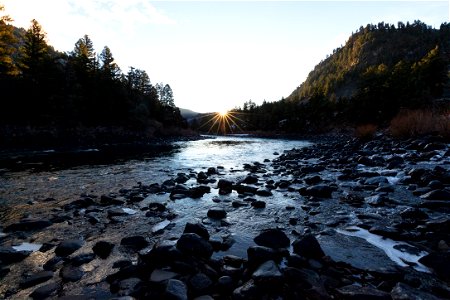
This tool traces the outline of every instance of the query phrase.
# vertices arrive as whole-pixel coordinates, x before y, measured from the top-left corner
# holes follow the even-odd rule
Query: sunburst
[[[247,123],[236,115],[239,113],[232,111],[223,111],[221,112],[212,113],[207,115],[208,119],[207,122],[202,125],[199,129],[209,126],[208,133],[223,134],[228,134],[238,132],[242,132],[244,131],[239,124]]]

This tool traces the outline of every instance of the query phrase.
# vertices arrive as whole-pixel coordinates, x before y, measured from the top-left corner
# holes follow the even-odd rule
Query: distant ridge
[[[188,120],[198,116],[200,113],[193,111],[189,109],[182,108],[178,108],[180,109],[180,113],[183,118],[188,119]]]

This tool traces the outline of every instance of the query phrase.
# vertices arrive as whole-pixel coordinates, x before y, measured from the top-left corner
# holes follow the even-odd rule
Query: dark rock
[[[132,195],[128,200],[129,203],[136,203],[141,202],[146,198],[141,195]]]
[[[382,194],[377,194],[379,195],[376,195],[368,197],[365,198],[366,203],[374,207],[380,207],[385,205],[389,200],[389,199],[386,195]]]
[[[82,240],[78,240],[72,239],[74,240],[67,240],[63,241],[57,246],[55,250],[55,254],[58,256],[65,257],[71,254],[82,247],[84,243]]]
[[[73,265],[67,265],[62,268],[60,272],[60,277],[65,281],[74,282],[78,281],[83,277],[84,273],[80,268],[72,266]]]
[[[47,220],[31,219],[24,219],[17,223],[15,223],[5,227],[3,231],[5,232],[26,231],[33,231],[40,230],[52,225],[52,222],[51,222]]]
[[[251,206],[255,208],[265,208],[266,206],[266,202],[259,200],[251,202]]]
[[[102,195],[100,198],[100,203],[104,205],[121,205],[125,204],[125,201],[118,199],[117,199],[114,197],[107,195]]]
[[[443,188],[444,186],[441,181],[437,180],[433,180],[428,183],[428,187],[434,190],[444,189]]]
[[[210,236],[207,229],[206,228],[203,224],[199,223],[188,223],[190,222],[186,223],[185,228],[183,233],[195,233],[200,236],[204,238],[205,240],[209,240]]]
[[[64,206],[64,210],[68,211],[70,210],[86,208],[94,204],[94,200],[91,198],[87,197],[82,199],[76,200]]]
[[[114,247],[114,244],[111,243],[106,241],[99,241],[94,245],[92,249],[95,254],[101,258],[103,259],[107,259],[111,252]]]
[[[232,203],[232,205],[234,208],[238,208],[248,206],[248,203],[238,200],[234,200]]]
[[[150,202],[148,206],[149,210],[153,212],[164,212],[166,210],[166,206],[164,204],[156,202]]]
[[[254,175],[250,175],[246,177],[242,182],[242,183],[249,184],[256,184],[258,181],[258,177]]]
[[[365,182],[366,185],[373,185],[378,186],[382,184],[386,184],[389,183],[386,177],[380,176],[376,177],[374,177],[366,179]]]
[[[31,251],[16,251],[14,248],[10,247],[6,247],[0,246],[0,259],[1,263],[6,264],[16,263],[22,261],[32,253]]]
[[[129,237],[126,237],[121,240],[121,245],[137,250],[140,250],[148,246],[149,244],[147,240],[142,236],[133,236]]]
[[[176,177],[175,182],[182,184],[188,181],[191,178],[186,174],[182,173],[178,173],[180,174],[177,174],[177,179]]]
[[[268,197],[273,195],[271,191],[267,189],[258,189],[256,192],[257,195],[263,197]]]
[[[259,290],[255,284],[253,280],[250,280],[243,285],[237,288],[233,291],[232,299],[238,300],[257,299],[261,299],[263,294],[262,291]]]
[[[353,285],[349,285],[340,288],[336,290],[339,295],[344,299],[355,300],[391,300],[390,294],[368,286],[364,287]]]
[[[205,180],[209,177],[208,176],[205,172],[202,171],[197,174],[197,179],[201,181]]]
[[[46,285],[44,285],[42,286],[33,291],[30,295],[30,297],[36,300],[41,300],[46,299],[51,296],[55,295],[58,290],[59,290],[60,286],[58,283],[50,283]]]
[[[304,196],[309,196],[321,198],[331,198],[332,194],[332,193],[334,189],[328,185],[322,184],[317,185],[311,186],[305,189],[300,189],[300,194]]]
[[[419,259],[419,262],[428,267],[429,267],[434,270],[434,271],[438,276],[447,281],[449,281],[450,279],[450,252],[446,252],[442,253],[434,252],[436,253],[431,253]]]
[[[130,215],[121,208],[114,208],[112,209],[111,209],[107,211],[108,217],[110,217],[123,216]]]
[[[222,208],[218,207],[214,207],[210,209],[209,209],[207,213],[207,215],[209,218],[216,219],[221,219],[225,218],[227,214],[225,210]]]
[[[279,229],[269,229],[262,231],[259,235],[254,238],[255,243],[261,246],[263,246],[271,248],[284,248],[289,247],[290,243],[289,239],[284,232]]]
[[[404,219],[415,219],[413,220],[427,219],[428,217],[428,215],[420,209],[416,208],[408,207],[410,208],[407,208],[400,213],[400,216]]]
[[[271,248],[260,246],[252,246],[247,249],[247,251],[248,261],[249,265],[256,267],[265,262],[271,260],[278,261],[282,258],[281,257],[280,253]]]
[[[43,265],[43,269],[47,271],[55,271],[59,268],[57,267],[62,264],[63,260],[64,259],[58,256],[55,256],[50,259]]]
[[[167,285],[165,290],[164,299],[173,300],[186,300],[188,299],[187,294],[187,288],[185,284],[182,281],[174,279],[170,279],[169,281],[168,279]]]
[[[191,198],[196,199],[203,197],[204,194],[206,193],[210,193],[210,188],[209,186],[202,185],[194,187],[189,190],[189,194]]]
[[[190,286],[197,295],[208,293],[209,289],[213,286],[213,282],[208,276],[203,273],[198,273],[196,274],[190,278],[189,283]]]
[[[421,196],[421,198],[428,200],[450,200],[450,192],[446,190],[442,190],[434,190],[427,193]]]
[[[390,294],[393,300],[437,300],[442,299],[426,292],[416,289],[404,283],[399,282],[392,290]]]
[[[232,277],[228,276],[221,276],[217,281],[217,285],[220,293],[221,292],[223,294],[230,294],[233,289],[234,284],[233,281]]]
[[[231,190],[233,185],[233,182],[230,181],[225,179],[221,179],[218,181],[217,188],[222,189],[224,189]]]
[[[314,176],[308,176],[303,179],[304,180],[306,184],[311,185],[317,184],[322,181],[322,178],[320,176],[316,175]]]
[[[218,173],[217,172],[216,168],[212,167],[209,167],[207,170],[207,174],[209,175],[213,175]]]
[[[309,234],[300,238],[293,242],[293,245],[292,243],[294,253],[307,258],[320,259],[325,255],[320,245],[317,240],[313,235]]]
[[[158,283],[166,281],[170,279],[173,279],[179,276],[177,273],[165,270],[158,269],[154,269],[150,276],[150,281],[153,282]]]
[[[91,262],[94,258],[95,260],[95,254],[93,253],[84,253],[72,258],[70,261],[70,263],[74,266],[80,266],[87,263]]]
[[[53,278],[53,272],[49,271],[43,271],[38,273],[37,273],[27,278],[23,281],[21,282],[20,287],[25,289],[31,287],[49,280],[52,278]]]
[[[121,296],[128,296],[137,294],[139,291],[142,280],[138,278],[132,277],[120,281],[118,285],[118,290],[119,288],[118,295]]]
[[[256,284],[269,285],[274,285],[279,284],[282,280],[282,275],[277,265],[273,260],[269,260],[260,265],[257,270],[253,273],[252,278],[255,282]],[[274,289],[274,286],[270,287]]]
[[[257,187],[256,187],[245,185],[238,184],[233,186],[233,189],[237,191],[238,194],[250,194],[254,195],[258,189]]]
[[[196,233],[184,233],[177,242],[177,247],[180,251],[189,255],[196,256],[204,258],[210,258],[213,252],[213,249],[210,243]]]
[[[323,282],[319,274],[312,270],[304,268],[296,268],[288,267],[283,270],[283,274],[288,284],[292,284],[301,289],[304,295],[309,299],[332,299],[326,290]]]
[[[371,227],[368,231],[371,233],[385,237],[389,238],[396,239],[400,236],[401,232],[396,228],[393,227],[383,226],[376,225],[376,226]]]

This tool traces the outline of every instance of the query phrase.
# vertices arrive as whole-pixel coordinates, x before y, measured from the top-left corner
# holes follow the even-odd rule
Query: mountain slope
[[[351,98],[355,96],[363,89],[367,87],[366,79],[378,75],[394,75],[399,76],[401,72],[411,73],[413,65],[415,69],[427,67],[425,59],[433,60],[438,56],[442,56],[448,47],[449,33],[449,26],[445,24],[441,25],[441,30],[434,29],[419,21],[405,25],[400,22],[397,27],[387,24],[369,25],[362,27],[349,38],[345,46],[334,50],[333,54],[317,65],[307,78],[288,98],[293,101],[301,101],[314,96],[324,96],[333,101],[343,98]],[[442,91],[435,89],[431,92],[435,97]],[[437,52],[432,51],[438,46]]]
[[[373,123],[385,126],[402,108],[414,109],[434,106],[435,100],[450,95],[449,71],[450,53],[450,24],[444,23],[438,29],[434,29],[422,22],[416,21],[412,24],[399,22],[397,26],[382,23],[360,27],[358,31],[350,36],[345,45],[334,50],[332,54],[318,64],[309,74],[306,80],[292,92],[290,96],[277,102],[267,103],[253,107],[244,106],[239,112],[244,113],[244,128],[252,130],[281,130],[293,132],[312,131],[325,131],[337,126]]]

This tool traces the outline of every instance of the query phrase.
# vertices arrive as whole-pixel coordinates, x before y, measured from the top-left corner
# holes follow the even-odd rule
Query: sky
[[[13,25],[28,28],[32,19],[36,19],[47,34],[47,42],[60,51],[72,51],[77,40],[87,33],[91,39],[98,54],[106,44],[124,73],[132,66],[147,71],[153,84],[161,82],[169,84],[173,90],[176,106],[200,112],[225,111],[242,105],[246,101],[251,100],[256,103],[276,101],[286,97],[305,80],[309,72],[334,49],[345,44],[348,37],[362,25],[381,22],[397,24],[398,21],[411,22],[418,19],[438,29],[442,22],[449,22],[449,0],[431,1],[210,1],[94,0],[0,0],[5,7],[5,12],[14,19]]]

